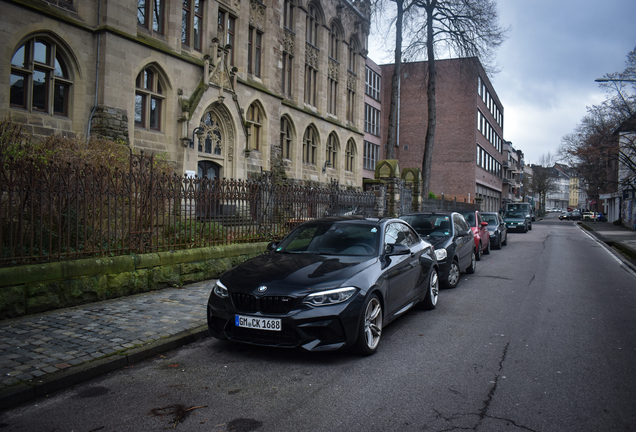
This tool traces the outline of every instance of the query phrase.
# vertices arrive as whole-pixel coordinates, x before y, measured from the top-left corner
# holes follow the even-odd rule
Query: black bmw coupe
[[[244,263],[223,274],[215,284],[208,302],[208,325],[211,334],[217,338],[252,344],[292,348],[299,347],[311,351],[324,351],[353,347],[362,355],[372,355],[378,347],[383,327],[416,305],[428,309],[434,309],[437,303],[439,287],[436,257],[432,246],[421,239],[407,223],[396,218],[368,219],[356,216],[320,218],[303,223],[280,242],[269,244],[268,252]]]

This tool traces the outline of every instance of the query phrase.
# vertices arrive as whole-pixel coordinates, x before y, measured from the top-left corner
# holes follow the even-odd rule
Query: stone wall
[[[137,255],[91,258],[72,261],[13,267],[0,268],[0,319],[4,319],[97,301],[141,293],[168,287],[177,287],[199,281],[218,278],[223,272],[252,257],[262,254],[266,249],[267,243],[244,244]]]
[[[128,144],[129,142],[128,127],[128,118],[126,110],[108,107],[104,105],[98,105],[92,120],[91,129],[91,133],[113,141],[121,141]]]

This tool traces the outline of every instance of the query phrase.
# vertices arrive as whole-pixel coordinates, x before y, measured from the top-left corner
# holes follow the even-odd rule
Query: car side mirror
[[[488,222],[481,222],[481,227],[486,227],[488,224]]]
[[[279,242],[271,242],[267,245],[266,250],[268,251],[272,251],[276,249],[279,244]]]
[[[410,253],[410,249],[406,246],[401,244],[387,244],[385,251],[386,256],[401,255],[406,255]]]

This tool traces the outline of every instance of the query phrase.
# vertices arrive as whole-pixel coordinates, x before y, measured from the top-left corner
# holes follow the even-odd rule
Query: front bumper
[[[284,314],[265,314],[258,312],[237,310],[230,299],[220,299],[212,292],[207,308],[208,326],[211,335],[217,338],[255,345],[291,348],[300,347],[309,351],[329,351],[351,346],[357,340],[359,319],[364,297],[359,293],[352,299],[341,304],[327,306],[313,307],[303,305]],[[239,327],[235,325],[235,317],[236,315],[251,316],[259,318],[275,318],[281,320],[281,331],[263,330]]]

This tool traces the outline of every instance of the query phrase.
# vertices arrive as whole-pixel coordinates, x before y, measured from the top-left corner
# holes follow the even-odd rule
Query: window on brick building
[[[363,168],[370,170],[375,170],[376,163],[379,159],[379,152],[380,146],[376,144],[366,141],[364,141],[363,167]]]

